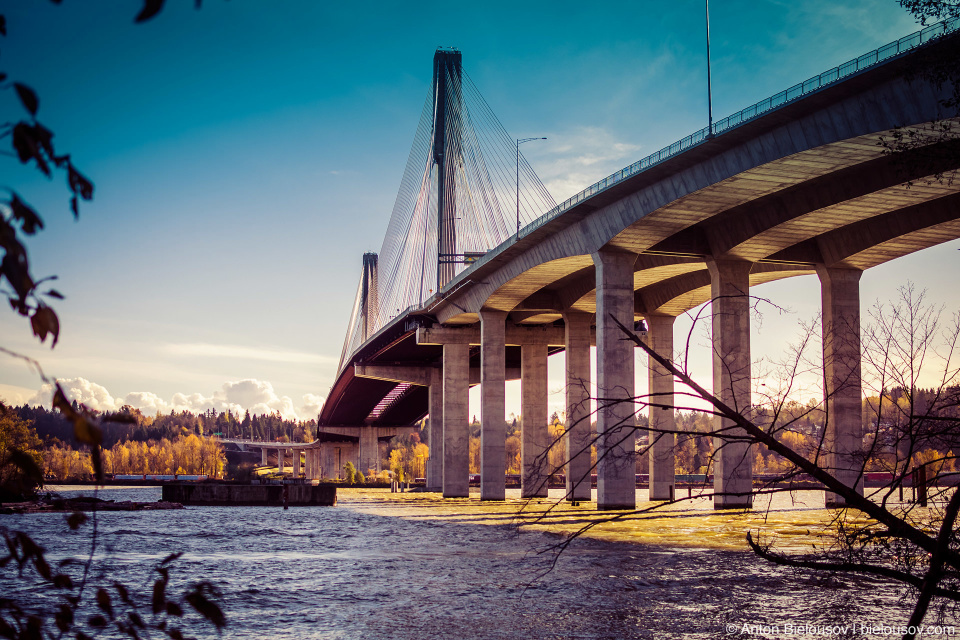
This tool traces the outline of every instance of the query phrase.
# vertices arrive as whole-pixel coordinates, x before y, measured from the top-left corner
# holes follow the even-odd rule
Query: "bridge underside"
[[[363,344],[341,371],[320,416],[320,424],[404,424],[442,412],[444,494],[463,495],[459,478],[447,490],[447,467],[464,464],[459,420],[465,421],[464,399],[454,397],[484,379],[484,413],[502,414],[502,383],[515,368],[523,378],[524,419],[541,422],[546,354],[566,349],[568,366],[568,425],[575,411],[571,379],[590,380],[590,367],[582,363],[584,344],[597,346],[598,391],[633,396],[633,355],[611,317],[626,325],[641,317],[649,321],[653,348],[672,358],[672,318],[713,299],[714,389],[730,406],[750,407],[749,306],[742,301],[752,286],[798,275],[817,274],[823,286],[824,355],[827,392],[843,399],[831,403],[828,463],[853,486],[859,481],[851,463],[860,416],[859,276],[863,271],[905,255],[960,237],[960,181],[953,181],[960,156],[958,140],[938,140],[928,123],[938,118],[946,91],[916,78],[907,79],[900,60],[867,71],[778,108],[607,186],[496,248],[451,281],[419,310],[398,316]],[[749,448],[730,447],[717,456],[718,507],[750,506]],[[601,462],[596,467],[600,507],[632,507],[634,474]],[[672,494],[672,446],[651,456],[651,479],[651,496]],[[889,155],[881,141],[895,139],[901,127],[911,127],[925,143],[911,150]],[[610,411],[597,413],[598,450],[606,447],[604,439],[632,418]],[[538,327],[566,331],[564,340],[542,339],[521,330]],[[672,378],[651,370],[650,388],[670,379],[664,394],[673,394]],[[491,458],[499,456],[497,433],[488,431]],[[610,458],[624,461],[634,452],[613,449]],[[481,495],[497,499],[503,489],[488,491],[485,479]],[[502,467],[492,466],[490,473],[502,485]],[[856,383],[836,388],[840,373]],[[543,450],[536,436],[530,440],[530,451]],[[584,496],[582,487],[571,489],[571,497]],[[392,373],[377,373],[375,367],[393,367]],[[947,121],[956,131],[960,118]],[[431,390],[444,398],[434,403]],[[571,361],[579,368],[571,378]]]

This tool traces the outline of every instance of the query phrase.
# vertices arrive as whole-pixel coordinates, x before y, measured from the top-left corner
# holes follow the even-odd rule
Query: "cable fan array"
[[[518,181],[516,140],[507,133],[470,78],[461,70],[457,53],[456,64],[436,64],[434,81],[424,105],[401,183],[379,256],[374,292],[366,291],[363,282],[370,280],[365,268],[344,345],[339,370],[350,362],[350,357],[371,335],[409,307],[421,305],[466,266],[466,257],[485,253],[513,236],[517,227],[518,185],[520,226],[525,225],[557,205],[526,160],[520,155]]]

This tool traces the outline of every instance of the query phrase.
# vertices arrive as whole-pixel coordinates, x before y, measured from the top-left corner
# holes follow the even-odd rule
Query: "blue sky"
[[[8,2],[0,2],[10,35],[0,42],[2,69],[40,94],[40,120],[56,132],[55,141],[96,184],[95,197],[74,224],[61,176],[50,182],[6,159],[5,178],[43,214],[48,228],[29,244],[36,275],[59,274],[61,341],[54,351],[35,342],[26,322],[10,313],[0,314],[0,344],[40,360],[48,373],[67,380],[80,398],[105,409],[129,401],[148,410],[208,406],[276,409],[308,419],[333,381],[364,251],[379,250],[429,84],[433,51],[440,45],[460,48],[466,70],[511,136],[548,136],[523,150],[557,201],[707,124],[702,2],[609,2],[594,6],[571,2],[377,3],[332,4],[310,1],[206,0],[197,12],[191,0],[168,0],[164,13],[144,25],[133,25],[138,0]],[[717,119],[917,28],[895,1],[813,2],[717,0],[711,7],[714,113]],[[956,307],[945,272],[926,268],[934,261],[957,260],[952,246],[930,250],[864,276],[865,304],[911,278],[930,288],[933,297]],[[775,337],[815,312],[820,302],[817,281],[809,277],[775,290],[795,305],[796,316],[766,321],[760,333]],[[0,394],[15,403],[33,397],[41,382],[25,365],[0,360]],[[19,113],[12,91],[0,92],[4,113]],[[777,343],[758,334],[757,352],[778,350]]]

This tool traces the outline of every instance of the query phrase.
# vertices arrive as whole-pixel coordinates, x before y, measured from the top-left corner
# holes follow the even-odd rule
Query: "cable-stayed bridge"
[[[933,26],[847,62],[743,110],[613,174],[556,206],[462,68],[460,52],[439,49],[434,58],[434,76],[380,254],[364,255],[362,275],[335,382],[321,412],[316,447],[353,458],[362,470],[377,466],[378,440],[409,429],[426,415],[431,417],[427,487],[453,497],[468,495],[468,386],[482,384],[482,499],[504,499],[504,380],[522,380],[523,495],[546,495],[545,470],[534,461],[547,445],[546,357],[554,351],[566,351],[567,397],[566,474],[570,499],[590,499],[589,443],[597,436],[599,508],[632,507],[635,502],[631,404],[625,403],[598,411],[594,436],[587,416],[591,345],[597,345],[597,391],[602,398],[633,396],[635,354],[612,320],[628,325],[642,318],[649,324],[649,343],[662,354],[673,356],[673,318],[713,298],[714,390],[732,406],[750,406],[749,287],[802,274],[817,274],[822,284],[830,465],[852,486],[862,486],[862,470],[856,464],[860,423],[859,276],[865,269],[960,236],[960,185],[937,177],[958,168],[956,142],[933,138],[922,148],[892,157],[876,142],[900,127],[920,126],[938,118],[948,90],[910,72],[917,58],[956,41],[957,19]],[[716,507],[749,506],[752,455],[735,443],[720,450],[715,471]],[[650,498],[668,499],[674,490],[672,443],[661,437],[650,456]],[[670,398],[674,380],[651,367],[650,391]],[[671,429],[672,412],[662,412],[659,429]],[[340,467],[326,452],[322,468]]]

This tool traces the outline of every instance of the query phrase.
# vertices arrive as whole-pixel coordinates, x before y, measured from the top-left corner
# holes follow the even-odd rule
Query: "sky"
[[[707,106],[703,2],[515,2],[451,3],[206,0],[198,11],[191,0],[170,0],[158,18],[135,26],[140,0],[99,0],[95,3],[0,0],[9,35],[0,40],[0,70],[35,89],[40,98],[39,120],[56,133],[54,141],[96,185],[95,197],[73,221],[64,176],[50,180],[4,156],[3,180],[41,213],[47,226],[28,246],[35,276],[59,275],[61,340],[53,351],[33,338],[27,321],[11,312],[0,312],[0,345],[35,359],[77,399],[98,410],[130,404],[150,413],[174,409],[279,411],[289,418],[314,418],[335,376],[365,251],[379,251],[431,78],[432,55],[439,45],[461,49],[464,68],[512,137],[547,136],[547,141],[525,145],[524,154],[557,201],[706,125]],[[710,7],[714,111],[717,119],[919,28],[894,0],[720,1]],[[954,281],[957,243],[949,243],[871,270],[862,277],[862,305],[890,298],[898,286],[914,281],[948,309],[960,308]],[[756,288],[793,313],[767,315],[755,329],[754,357],[777,356],[800,321],[809,321],[819,308],[819,284],[813,276]],[[44,401],[38,374],[21,361],[0,354],[0,396],[13,403]],[[551,407],[561,407],[562,356],[551,358]],[[22,110],[7,82],[0,104],[8,118],[21,117]],[[519,412],[517,384],[508,392],[508,412]]]

